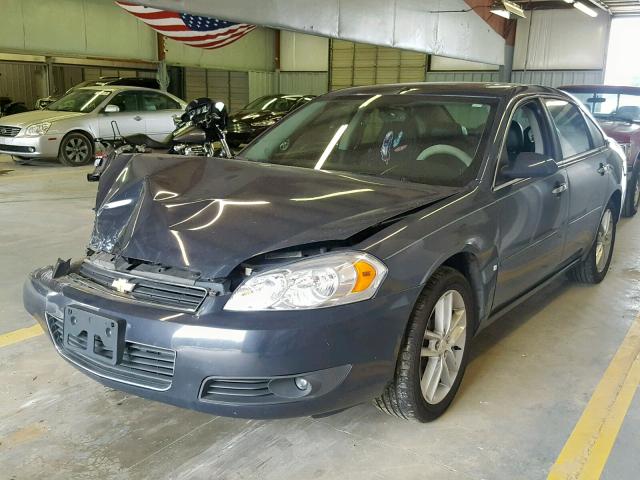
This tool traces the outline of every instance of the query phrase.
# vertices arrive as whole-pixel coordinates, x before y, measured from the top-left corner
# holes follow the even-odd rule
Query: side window
[[[590,137],[588,128],[583,116],[576,106],[564,100],[550,99],[546,99],[545,104],[553,120],[560,143],[563,159],[571,157],[587,151],[591,149]]]
[[[154,92],[142,92],[141,95],[141,110],[144,111],[175,110],[180,108],[178,103],[169,97],[163,94]]]
[[[587,116],[585,116],[590,132],[593,145],[594,148],[598,148],[604,146],[606,142],[602,133],[600,129],[598,128],[593,120]]]
[[[117,94],[109,103],[115,105],[119,107],[120,112],[134,112],[140,110],[138,103],[138,96],[137,92],[133,91],[125,91]]]
[[[530,101],[520,106],[515,110],[507,130],[501,154],[496,177],[496,185],[499,185],[508,180],[502,176],[502,171],[513,162],[520,153],[525,152],[531,152],[550,155],[551,154],[548,143],[545,138],[544,131],[544,116],[540,104],[536,101]]]

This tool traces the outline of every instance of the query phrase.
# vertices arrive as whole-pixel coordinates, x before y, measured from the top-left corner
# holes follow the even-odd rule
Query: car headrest
[[[508,131],[506,143],[506,148],[508,153],[518,153],[523,150],[524,146],[524,131],[520,123],[514,120],[512,120]]]
[[[640,106],[623,106],[617,109],[616,115],[620,117],[627,118],[631,120],[636,120],[640,119]]]

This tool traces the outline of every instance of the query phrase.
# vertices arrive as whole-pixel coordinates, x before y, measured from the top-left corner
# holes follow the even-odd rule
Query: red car
[[[578,98],[592,113],[608,136],[616,140],[622,147],[627,157],[628,175],[628,184],[625,205],[623,212],[625,216],[633,216],[640,206],[640,87],[601,85],[573,85],[559,88]]]

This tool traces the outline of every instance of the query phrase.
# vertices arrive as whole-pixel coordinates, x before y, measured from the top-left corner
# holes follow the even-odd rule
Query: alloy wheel
[[[611,210],[607,209],[603,215],[597,233],[595,259],[597,272],[602,272],[606,265],[611,251],[613,228],[613,216]]]
[[[66,157],[70,162],[78,164],[82,164],[86,162],[90,152],[90,148],[86,141],[82,138],[78,137],[72,137],[65,143],[64,148],[64,153]]]
[[[633,200],[633,204],[637,210],[640,205],[640,174],[639,172],[636,176],[635,187]]]
[[[456,290],[448,290],[438,299],[430,316],[424,336],[420,357],[420,384],[423,397],[429,404],[437,404],[442,401],[451,390],[456,380],[462,362],[466,340],[467,317],[465,304],[462,295]]]

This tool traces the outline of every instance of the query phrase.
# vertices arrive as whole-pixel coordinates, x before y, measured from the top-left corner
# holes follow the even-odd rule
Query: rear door
[[[494,301],[495,308],[499,308],[529,290],[559,269],[561,264],[569,199],[567,192],[568,184],[566,170],[562,167],[554,174],[544,178],[509,179],[502,176],[500,172],[522,152],[533,152],[556,158],[555,144],[545,111],[537,97],[519,102],[508,121],[500,157],[495,174],[493,191],[499,215],[499,237],[497,241],[499,260],[496,290]]]
[[[598,137],[593,136],[586,122],[588,121],[581,110],[572,102],[558,98],[545,98],[544,103],[548,111],[557,137],[562,158],[561,165],[566,169],[569,182],[569,207],[566,244],[563,258],[569,258],[591,248],[601,217],[608,183],[609,169],[607,158],[608,154],[602,136]]]
[[[101,113],[98,120],[100,137],[105,138],[113,138],[115,129],[116,136],[120,135],[127,136],[137,134],[144,134],[146,131],[146,126],[143,118],[139,113],[139,105],[140,101],[138,91],[132,90],[128,91],[122,91],[118,93],[109,101],[108,105],[115,105],[120,109],[115,113]]]
[[[175,128],[174,118],[180,116],[183,112],[181,105],[175,100],[162,92],[148,91],[140,91],[141,105],[140,115],[144,118],[146,125],[146,134],[155,140],[162,141],[172,133]]]

